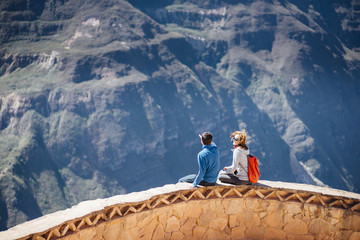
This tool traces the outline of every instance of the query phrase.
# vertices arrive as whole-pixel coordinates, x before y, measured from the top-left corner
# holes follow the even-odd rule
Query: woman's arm
[[[228,167],[225,167],[228,169],[223,169],[228,173],[234,173],[235,169],[236,171],[239,165],[239,157],[240,151],[236,149],[234,149],[233,154],[233,158],[232,165]]]

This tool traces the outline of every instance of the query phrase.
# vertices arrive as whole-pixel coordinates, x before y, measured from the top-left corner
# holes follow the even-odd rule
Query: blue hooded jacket
[[[215,143],[213,142],[209,145],[203,145],[203,150],[198,153],[197,159],[199,167],[199,171],[193,183],[195,187],[199,184],[201,180],[203,180],[209,183],[215,183],[217,180],[218,175],[220,166],[220,162],[219,151]]]

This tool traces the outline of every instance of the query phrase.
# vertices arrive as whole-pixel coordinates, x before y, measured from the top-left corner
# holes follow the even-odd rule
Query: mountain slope
[[[221,152],[221,166],[231,163],[229,132],[238,129],[246,129],[251,152],[260,159],[262,179],[308,183],[322,185],[359,192],[359,126],[360,114],[358,107],[360,102],[359,5],[356,1],[248,1],[241,3],[235,1],[133,1],[112,0],[104,2],[67,0],[19,1],[0,2],[1,59],[0,64],[0,208],[1,215],[0,230],[33,218],[71,206],[83,200],[104,197],[125,192],[141,190],[177,181],[179,177],[197,171],[195,156],[201,148],[197,135],[204,131],[211,131]]]

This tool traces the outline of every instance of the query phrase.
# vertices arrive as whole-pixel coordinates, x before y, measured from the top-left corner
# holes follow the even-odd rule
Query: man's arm
[[[205,173],[205,168],[203,160],[203,158],[200,153],[199,153],[197,157],[199,168],[198,174],[197,175],[193,183],[194,188],[195,187],[199,184],[203,177]]]

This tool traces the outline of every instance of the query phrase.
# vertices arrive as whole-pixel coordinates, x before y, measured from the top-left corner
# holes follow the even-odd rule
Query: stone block
[[[205,237],[205,235],[207,228],[208,227],[196,226],[193,229],[193,238],[196,239],[204,239]]]
[[[152,234],[150,233],[142,235],[138,235],[138,239],[141,240],[152,240]]]
[[[324,209],[324,208],[320,206],[316,206],[312,205],[313,206],[309,206],[310,217],[313,219],[318,218],[325,218],[327,214],[327,213]]]
[[[344,216],[344,210],[335,208],[330,208],[328,211],[331,217],[335,218],[339,218]]]
[[[267,201],[268,205],[266,209],[268,212],[272,212],[276,211],[281,210],[280,202],[275,200],[271,200]]]
[[[123,218],[124,220],[124,229],[131,229],[135,227],[137,227],[137,219],[136,214],[131,214],[133,215],[129,215]]]
[[[339,223],[339,219],[331,218],[329,218],[328,221],[329,221],[331,225],[337,225],[335,224]]]
[[[222,204],[222,199],[213,199],[209,200],[209,210],[213,211],[219,214],[224,214],[225,212],[225,210]]]
[[[209,223],[209,227],[216,230],[223,231],[224,229],[228,224],[228,218],[226,217],[216,217],[215,219],[211,220],[210,225]]]
[[[242,226],[231,228],[231,230],[230,235],[231,239],[244,239],[245,237],[245,227],[244,225]]]
[[[308,233],[308,229],[307,226],[304,221],[303,221],[299,219],[294,219],[289,221],[288,221],[285,226],[284,229],[285,232],[293,234],[304,234]]]
[[[333,240],[334,238],[335,233],[331,234],[327,234],[324,233],[320,234],[315,234],[315,240]]]
[[[185,218],[192,218],[190,217],[198,218],[202,212],[201,204],[197,201],[198,202],[192,202],[191,204],[187,204],[186,209],[183,216]]]
[[[221,204],[223,209],[226,211],[226,208],[227,210],[231,201],[228,199],[222,199]]]
[[[265,230],[264,239],[271,240],[279,240],[286,239],[286,232],[285,232],[282,230],[275,228],[266,228]]]
[[[211,211],[206,211],[208,212],[204,212],[200,215],[199,220],[199,225],[206,227],[208,227],[211,221],[216,218],[216,213],[215,213]]]
[[[296,235],[288,234],[287,236],[287,240],[313,240],[315,239],[314,236],[310,235]]]
[[[314,205],[308,205],[309,216],[313,218],[317,218],[319,214],[318,213],[318,207]]]
[[[250,227],[252,228],[247,228],[245,231],[245,235],[247,239],[257,239],[261,240],[265,238],[264,237],[265,230],[262,228]]]
[[[95,238],[96,234],[96,228],[85,228],[87,229],[82,229],[79,233],[79,239],[87,239],[91,240]]]
[[[283,217],[281,212],[275,211],[277,212],[273,212],[267,215],[262,220],[262,222],[266,224],[271,227],[278,227],[282,225],[283,223]]]
[[[170,232],[165,232],[164,235],[164,239],[166,240],[170,240],[172,233]]]
[[[193,240],[194,239],[191,233],[190,235],[186,236],[184,236],[183,240]]]
[[[229,215],[228,226],[231,228],[240,226],[244,226],[245,228],[245,219],[243,215],[241,214],[238,214],[234,215]]]
[[[296,214],[302,213],[303,209],[302,208],[301,203],[292,202],[288,202],[286,208],[289,213]]]
[[[167,219],[166,223],[165,232],[169,232],[178,231],[180,230],[180,223],[178,219],[174,216],[172,216],[168,219]]]
[[[304,216],[310,218],[311,218],[311,214],[310,211],[309,206],[310,205],[306,204],[304,206]]]
[[[173,210],[172,215],[177,216],[175,217],[181,218],[183,217],[186,210],[186,205],[188,205],[184,202],[180,202],[182,203],[178,203],[174,205],[173,206]]]
[[[327,234],[335,231],[335,228],[328,222],[323,219],[317,218],[319,219],[313,219],[309,224],[309,232],[312,233],[318,234],[327,233]]]
[[[360,231],[360,216],[358,215],[354,215],[356,214],[352,215],[352,220],[351,222],[352,230],[356,231]]]
[[[220,213],[216,212],[216,218],[224,218],[228,219],[228,217],[229,215],[224,213]]]
[[[227,226],[223,229],[224,233],[226,233],[228,235],[232,234],[231,233],[231,228],[230,230],[229,226]]]
[[[156,217],[155,215],[151,215],[147,214],[146,216],[139,221],[138,222],[137,226],[139,229],[143,228],[147,226],[153,221],[155,221],[153,220],[157,218]]]
[[[304,216],[302,220],[306,223],[308,224],[311,220],[310,218],[305,216],[305,218]]]
[[[340,219],[339,223],[335,225],[336,228],[340,230],[344,230],[360,231],[360,216],[353,214],[355,215],[348,215],[345,217],[341,219]]]
[[[95,239],[97,239],[101,238],[104,234],[106,230],[105,230],[108,225],[110,225],[110,222],[103,222],[99,224],[96,227]],[[121,223],[120,226],[118,227],[121,227]],[[120,232],[119,233],[120,235]]]
[[[153,210],[149,210],[151,211],[146,211],[135,214],[136,218],[138,223],[140,223],[144,221],[144,219],[149,219],[147,218],[148,216],[153,214]],[[145,222],[144,226],[146,224]]]
[[[178,231],[174,231],[176,232],[172,232],[170,239],[171,240],[182,240],[184,238],[184,234]]]
[[[186,219],[186,221],[181,225],[180,230],[185,236],[187,235],[191,235],[192,233],[192,231],[196,224],[196,220],[198,219],[195,218],[188,218],[190,219]]]
[[[202,201],[204,202],[200,205],[202,212],[205,212],[210,211],[210,201]]]
[[[79,237],[79,233],[74,233],[72,234],[71,234],[63,238],[63,239],[70,240],[77,240],[81,239]],[[32,239],[39,240],[42,238],[35,237],[37,238],[34,238]],[[43,237],[42,240],[43,239],[44,239]]]
[[[245,209],[242,215],[244,219],[246,227],[252,229],[257,229],[260,224],[260,218],[256,212],[250,211],[246,209]]]
[[[106,224],[104,224],[105,228],[103,232],[103,236],[104,240],[119,239],[120,239],[121,232],[123,231],[123,223],[122,219],[116,219],[111,221]]]
[[[345,230],[341,231],[337,231],[334,236],[334,240],[339,240],[350,239],[350,237],[353,232],[354,231],[348,230]]]
[[[244,200],[242,199],[227,199],[223,201],[225,201],[229,202],[227,208],[225,208],[225,213],[228,214],[238,214],[242,212],[244,208]]]
[[[349,240],[359,240],[360,238],[360,232],[353,232],[351,235]]]
[[[290,221],[294,219],[293,216],[293,214],[289,213],[287,213],[285,214],[283,220],[284,218],[283,223],[285,224]]]
[[[137,239],[139,238],[138,234],[138,230],[137,228],[133,228],[131,229],[125,229],[123,230],[125,231],[121,232],[121,235],[119,239],[130,240]]]
[[[152,210],[154,211],[154,215],[156,215],[156,218],[157,216],[159,222],[162,223],[166,222],[166,220],[172,215],[169,215],[173,212],[168,210],[172,206],[167,207],[163,207]]]
[[[138,228],[139,230],[139,236],[151,234],[152,235],[155,229],[158,224],[157,219],[155,218],[150,218],[153,216],[149,216],[147,217],[151,219],[149,223],[148,221],[148,224],[142,227],[139,226]]]
[[[264,201],[259,201],[260,209],[264,211],[266,210],[266,212],[269,208],[270,202],[273,200],[268,201],[270,200],[266,200]]]
[[[225,233],[225,232],[212,229],[208,229],[206,232],[205,237],[205,239],[213,240],[217,240],[219,239],[223,240],[230,239],[230,236]]]
[[[297,214],[292,217],[295,219],[303,219],[304,217],[305,216],[301,213],[299,214]]]
[[[247,208],[253,211],[261,210],[260,206],[259,201],[258,199],[248,198],[245,199],[245,204],[246,208]]]
[[[164,234],[165,232],[163,227],[162,224],[158,224],[156,227],[152,237],[153,240],[159,240],[157,239],[161,240],[164,239]]]
[[[229,215],[229,221],[228,219],[229,223],[229,227],[232,228],[238,226],[239,226],[238,221],[238,215],[234,214],[230,214],[232,215]]]
[[[264,211],[259,213],[261,214],[259,215],[261,219],[263,218],[268,214]]]

